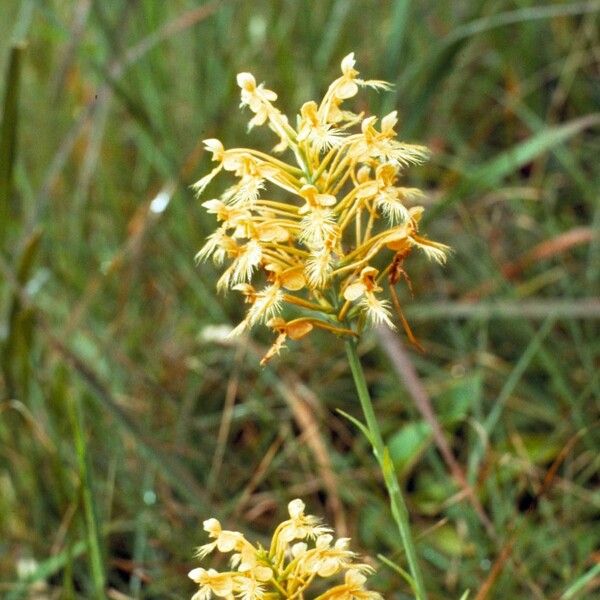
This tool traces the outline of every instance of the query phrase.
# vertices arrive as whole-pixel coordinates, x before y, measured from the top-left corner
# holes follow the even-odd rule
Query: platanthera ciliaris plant
[[[360,79],[352,53],[341,61],[341,76],[332,82],[319,104],[311,100],[302,105],[293,125],[274,105],[277,95],[257,82],[251,73],[240,73],[236,78],[241,91],[241,104],[253,113],[248,128],[267,124],[279,141],[270,154],[251,148],[225,148],[217,138],[203,142],[217,166],[193,186],[199,196],[218,173],[230,173],[235,181],[216,199],[206,200],[203,205],[220,223],[196,257],[199,261],[211,258],[218,265],[227,265],[216,286],[222,290],[231,289],[241,293],[249,307],[245,317],[233,332],[239,333],[261,323],[275,331],[274,343],[262,360],[263,364],[280,351],[287,339],[298,340],[318,327],[343,338],[367,425],[362,430],[367,435],[383,473],[393,514],[401,535],[411,574],[410,581],[418,599],[426,596],[409,527],[407,511],[376,420],[355,343],[366,325],[384,323],[394,328],[391,305],[384,295],[386,282],[400,321],[411,341],[416,342],[401,311],[394,287],[400,280],[410,281],[403,265],[406,258],[415,248],[443,264],[449,247],[423,236],[418,228],[424,209],[417,204],[423,193],[416,189],[399,185],[404,168],[425,161],[429,153],[425,147],[397,141],[394,128],[397,122],[395,110],[381,119],[348,110],[342,105],[363,87],[388,90],[386,81]],[[359,598],[349,593],[334,598]]]
[[[203,558],[215,550],[224,553],[231,553],[229,570],[219,572],[213,569],[194,568],[188,576],[200,586],[192,600],[208,600],[213,596],[229,599],[251,600],[316,598],[314,600],[383,600],[380,595],[365,588],[367,577],[374,569],[369,565],[359,562],[355,553],[349,549],[349,538],[341,538],[334,540],[331,529],[322,524],[317,517],[304,514],[305,505],[299,498],[288,504],[289,519],[277,525],[268,548],[249,542],[240,532],[223,530],[218,520],[213,518],[204,521],[204,529],[212,540],[198,549],[198,557]]]

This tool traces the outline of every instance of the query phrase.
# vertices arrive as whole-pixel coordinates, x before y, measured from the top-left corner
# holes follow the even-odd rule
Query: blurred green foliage
[[[599,2],[344,0],[171,0],[5,0],[0,3],[0,101],[0,595],[4,598],[189,598],[195,586],[186,578],[196,546],[205,541],[200,522],[211,515],[260,538],[280,519],[290,498],[302,496],[311,510],[353,537],[357,546],[405,565],[369,446],[336,409],[360,416],[342,347],[319,333],[294,344],[265,370],[257,366],[267,337],[240,344],[214,342],[214,325],[237,323],[244,308],[237,297],[216,297],[212,265],[194,265],[193,256],[214,224],[188,189],[210,166],[200,140],[217,136],[227,145],[245,145],[247,116],[239,113],[235,73],[249,70],[279,93],[279,105],[290,115],[306,100],[321,95],[346,53],[354,51],[363,75],[393,81],[394,92],[368,95],[369,112],[400,111],[401,137],[431,146],[431,163],[408,173],[409,181],[429,191],[427,232],[455,249],[445,270],[411,257],[414,297],[402,289],[405,310],[427,354],[409,353],[451,446],[496,531],[491,535],[442,460],[430,431],[375,334],[365,337],[361,348],[377,409],[406,491],[431,598],[458,598],[466,588],[476,598],[591,598],[598,590],[600,359],[600,162],[600,55]],[[389,598],[408,598],[407,586],[392,568],[381,564],[376,585]],[[268,149],[275,141],[256,130],[251,142]]]

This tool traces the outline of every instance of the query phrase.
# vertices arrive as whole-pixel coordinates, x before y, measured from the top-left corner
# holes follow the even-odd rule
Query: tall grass
[[[399,110],[402,137],[431,146],[433,161],[411,173],[412,183],[430,191],[430,236],[453,246],[454,256],[444,271],[411,257],[415,300],[403,293],[403,305],[427,354],[418,354],[374,334],[360,344],[370,392],[406,496],[430,598],[458,597],[468,588],[473,598],[588,598],[597,593],[598,495],[600,304],[599,29],[600,2],[469,1],[465,2],[236,0],[208,2],[1,1],[0,102],[0,596],[17,599],[38,592],[50,597],[91,598],[105,578],[110,597],[189,598],[194,585],[185,578],[196,545],[204,541],[201,520],[213,514],[260,539],[284,514],[286,502],[297,495],[355,539],[354,545],[406,566],[367,445],[333,409],[360,415],[343,351],[326,352],[327,337],[306,338],[265,369],[256,366],[267,338],[240,344],[211,342],[209,326],[237,322],[243,309],[232,297],[215,297],[213,268],[192,262],[211,224],[187,187],[209,167],[199,140],[217,134],[225,143],[240,145],[246,122],[237,109],[236,73],[247,69],[279,91],[281,107],[294,107],[323,91],[344,55],[355,50],[362,72],[395,82],[395,92],[371,96],[372,111]],[[408,586],[390,565],[380,568],[378,587],[389,598],[409,598]]]

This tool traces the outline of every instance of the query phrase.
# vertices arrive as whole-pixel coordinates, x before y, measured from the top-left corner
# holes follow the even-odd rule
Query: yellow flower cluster
[[[314,600],[382,600],[381,594],[365,589],[366,575],[374,570],[367,564],[356,562],[356,554],[349,549],[349,538],[341,538],[334,541],[329,528],[323,525],[317,517],[304,514],[305,505],[299,498],[288,504],[289,519],[278,525],[273,535],[268,549],[252,544],[239,532],[223,530],[218,520],[213,518],[206,520],[203,525],[213,541],[200,547],[197,553],[200,558],[204,558],[216,549],[224,553],[232,553],[230,560],[231,571],[219,572],[213,569],[196,568],[189,572],[189,577],[200,586],[191,600],[209,600],[214,596],[228,600],[273,600],[278,599],[301,600],[318,587],[323,590],[323,581],[336,576],[338,581],[316,596]]]
[[[401,264],[415,246],[435,260],[444,263],[448,247],[419,235],[419,222],[424,209],[416,204],[422,193],[417,189],[398,186],[399,175],[407,165],[422,162],[429,156],[426,147],[399,142],[396,138],[396,110],[383,117],[378,128],[376,117],[342,110],[342,102],[356,95],[360,87],[388,89],[387,82],[359,79],[353,53],[341,60],[341,76],[330,85],[320,104],[310,100],[301,107],[294,129],[285,115],[273,105],[278,95],[257,82],[251,73],[240,73],[236,78],[241,91],[241,104],[254,113],[248,128],[266,124],[280,139],[273,152],[287,152],[294,164],[254,149],[240,148],[226,149],[217,138],[203,142],[217,166],[193,186],[199,195],[220,171],[231,172],[237,181],[218,198],[202,203],[209,213],[214,213],[220,224],[197,255],[198,261],[211,257],[216,264],[229,263],[216,287],[241,291],[250,307],[236,334],[258,323],[268,324],[279,336],[263,362],[278,352],[287,338],[299,339],[317,327],[342,335],[356,335],[365,322],[392,324],[389,302],[381,297],[381,283],[387,278],[391,290],[400,277],[408,278]],[[399,311],[400,318],[412,340],[409,327]],[[379,268],[373,264],[377,256]]]

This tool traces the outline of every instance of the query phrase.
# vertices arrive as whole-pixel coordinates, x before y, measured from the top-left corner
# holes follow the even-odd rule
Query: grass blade
[[[12,196],[14,167],[16,151],[18,116],[18,106],[19,86],[22,67],[22,57],[25,47],[22,43],[11,47],[0,131],[0,242],[4,238],[12,211],[10,205]]]
[[[54,576],[67,566],[68,562],[83,554],[87,549],[87,544],[83,541],[77,541],[77,542],[45,560],[40,562],[34,570],[14,585],[6,595],[4,600],[18,600],[27,596],[27,592],[28,588],[38,582],[47,580]]]
[[[537,134],[499,155],[466,175],[471,185],[475,185],[481,189],[490,189],[500,184],[504,178],[542,154],[560,145],[575,135],[586,129],[600,124],[600,113],[595,113],[580,118],[559,126],[545,128]]]
[[[582,589],[596,577],[600,574],[600,564],[595,564],[588,572],[576,580],[564,593],[560,598],[560,600],[568,600],[575,597]]]
[[[92,486],[92,477],[89,465],[80,398],[72,394],[69,403],[69,415],[72,426],[80,476],[80,482],[87,542],[89,550],[89,556],[94,592],[94,596],[100,600],[104,598],[105,576],[95,502]]]
[[[561,125],[546,128],[524,141],[501,153],[487,162],[464,173],[464,178],[461,183],[448,194],[445,199],[430,209],[424,217],[424,222],[429,222],[451,205],[468,195],[478,192],[483,192],[498,186],[505,178],[544,153],[554,149],[586,129],[600,125],[600,113],[593,113]]]
[[[386,80],[396,80],[400,64],[400,58],[404,43],[409,16],[409,11],[411,3],[410,0],[397,0],[394,7],[392,15],[392,25],[390,34],[388,39],[384,70]]]
[[[33,331],[28,325],[28,310],[23,305],[20,295],[16,289],[9,304],[6,335],[0,346],[0,371],[4,377],[7,397],[18,397],[17,371],[19,372],[22,385],[19,390],[22,397],[27,397],[26,388],[27,390],[29,363],[28,354],[32,343]],[[24,248],[18,262],[16,277],[16,282],[20,287],[24,287],[29,279],[39,251],[42,232],[41,228],[36,228],[25,241]]]

